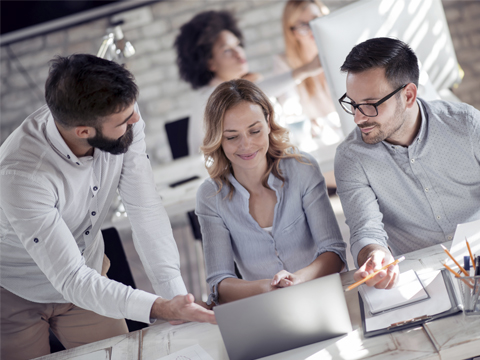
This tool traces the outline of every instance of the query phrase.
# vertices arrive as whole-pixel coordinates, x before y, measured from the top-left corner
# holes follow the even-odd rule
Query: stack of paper
[[[387,290],[370,287],[364,284],[360,286],[359,291],[371,314],[374,315],[391,310],[423,300],[430,298],[422,283],[419,279],[415,271],[411,270],[400,274],[400,278],[394,289]]]

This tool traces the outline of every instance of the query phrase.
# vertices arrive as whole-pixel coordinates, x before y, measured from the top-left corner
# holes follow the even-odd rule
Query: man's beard
[[[358,127],[363,128],[367,128],[375,125],[378,132],[374,137],[372,133],[366,134],[362,134],[362,140],[366,143],[371,145],[376,144],[388,139],[398,131],[403,125],[405,123],[406,117],[405,111],[401,109],[400,103],[397,101],[393,120],[390,120],[390,123],[384,123],[382,129],[382,126],[375,122],[369,123]]]
[[[96,128],[96,135],[92,138],[87,139],[89,145],[103,151],[108,152],[114,155],[122,154],[126,152],[133,141],[133,124],[129,124],[126,131],[124,135],[119,138],[115,140],[109,139],[104,136],[101,130]]]

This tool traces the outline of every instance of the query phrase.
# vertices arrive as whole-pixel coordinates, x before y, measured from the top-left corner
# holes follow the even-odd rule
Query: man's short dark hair
[[[65,57],[58,56],[51,60],[49,74],[45,86],[45,96],[46,102],[56,122],[66,127],[85,126],[98,126],[101,118],[120,112],[134,103],[138,95],[138,89],[134,81],[133,75],[121,65],[92,55],[84,54],[75,54]]]
[[[382,37],[384,38],[375,38],[367,40],[355,46],[347,56],[345,61],[341,68],[342,72],[358,73],[375,68],[384,68],[386,79],[395,89],[407,83],[414,83],[418,88],[419,70],[417,57],[411,48],[405,43],[397,39]]]
[[[195,89],[199,88],[208,84],[214,76],[213,72],[208,69],[208,62],[212,56],[212,48],[221,31],[227,30],[233,33],[240,41],[243,47],[243,36],[237,25],[237,21],[231,13],[227,11],[207,11],[198,14],[180,28],[180,32],[175,41],[174,45],[177,52],[177,64],[179,69],[180,77],[191,85]]]

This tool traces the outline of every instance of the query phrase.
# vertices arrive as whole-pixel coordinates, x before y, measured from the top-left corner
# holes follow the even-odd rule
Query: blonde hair
[[[230,187],[229,198],[233,196],[234,188],[228,179],[228,175],[232,172],[230,160],[225,155],[222,146],[225,113],[230,109],[243,102],[249,102],[260,106],[271,130],[269,135],[269,147],[266,155],[267,159],[267,169],[262,179],[262,185],[268,189],[268,179],[270,172],[284,182],[284,178],[279,167],[280,160],[284,158],[295,158],[300,161],[302,157],[297,148],[289,142],[288,130],[276,123],[274,109],[267,96],[252,82],[242,79],[237,79],[221,83],[210,96],[207,103],[204,116],[205,136],[201,149],[204,154],[206,166],[210,176],[218,184],[220,192],[224,184]]]
[[[322,16],[329,14],[329,9],[319,0],[290,0],[286,3],[283,14],[282,21],[285,45],[285,52],[287,63],[293,70],[307,63],[312,60],[304,57],[300,44],[295,37],[292,28],[300,14],[308,5],[313,4],[319,7]],[[307,78],[300,84],[297,86],[305,88],[311,98],[316,91],[317,86],[315,82],[312,78]]]

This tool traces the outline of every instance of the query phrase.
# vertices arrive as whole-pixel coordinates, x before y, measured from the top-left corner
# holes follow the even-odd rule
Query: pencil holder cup
[[[456,279],[458,283],[461,294],[464,307],[464,314],[468,316],[471,315],[480,315],[480,276],[472,276],[470,277],[457,277]]]

